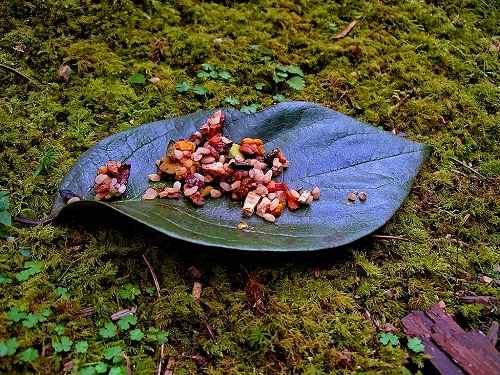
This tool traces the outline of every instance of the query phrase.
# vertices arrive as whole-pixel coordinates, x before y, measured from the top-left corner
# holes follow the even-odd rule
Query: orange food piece
[[[183,139],[181,139],[175,143],[175,147],[177,150],[184,151],[194,151],[196,146],[193,142],[190,142]]]
[[[300,208],[300,206],[298,202],[298,199],[295,197],[287,190],[286,194],[287,196],[287,201],[288,207],[290,211],[294,211]]]
[[[268,192],[274,192],[282,190],[284,191],[288,190],[287,186],[285,182],[277,182],[273,180],[271,180],[268,184],[267,186]]]
[[[241,141],[241,145],[239,151],[243,154],[249,156],[264,155],[265,153],[262,140],[259,139],[245,138]]]

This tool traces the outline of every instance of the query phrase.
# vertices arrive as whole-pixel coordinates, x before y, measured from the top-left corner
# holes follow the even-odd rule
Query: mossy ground
[[[0,241],[0,274],[3,278],[0,295],[0,343],[15,338],[19,346],[13,354],[0,357],[0,372],[8,374],[92,373],[100,360],[108,366],[108,373],[120,373],[128,361],[105,351],[119,345],[129,359],[133,374],[155,374],[160,344],[153,339],[131,340],[130,330],[139,328],[145,334],[150,327],[170,333],[163,358],[170,358],[174,374],[255,374],[406,373],[419,371],[424,359],[401,344],[395,347],[379,343],[380,332],[367,317],[396,326],[402,339],[400,319],[413,309],[424,309],[442,299],[461,326],[486,330],[499,313],[498,307],[464,303],[459,296],[476,294],[500,297],[498,283],[485,283],[483,276],[496,280],[500,270],[500,62],[500,3],[496,1],[363,1],[274,0],[201,2],[194,0],[167,1],[13,0],[0,2],[0,62],[32,78],[32,83],[4,68],[0,69],[0,187],[10,192],[10,213],[41,217],[47,214],[59,181],[79,155],[102,137],[151,121],[227,105],[225,98],[237,98],[239,107],[256,104],[261,110],[275,103],[277,93],[289,100],[306,100],[327,106],[386,130],[396,129],[435,148],[403,206],[380,233],[404,237],[410,241],[377,242],[370,237],[344,248],[305,254],[246,253],[195,247],[128,224],[116,224],[117,217],[91,222],[28,227],[18,224],[5,228],[15,239],[14,243]],[[115,311],[136,306],[138,323],[107,338],[99,333]],[[298,90],[272,80],[278,66],[297,65],[305,74],[305,89]],[[31,326],[24,320],[16,322],[6,313],[22,305],[34,316],[49,308],[48,318]],[[232,74],[230,79],[197,78],[203,62]],[[40,156],[49,149],[57,152],[56,165],[33,177]],[[208,88],[206,95],[176,92],[175,83],[183,81]],[[26,261],[40,262],[43,268],[26,280],[16,280]],[[162,298],[157,298],[143,255],[150,261],[159,278]],[[127,284],[151,288],[132,299],[119,294]],[[150,60],[157,39],[168,40],[158,64]],[[57,68],[65,63],[73,69],[68,83],[57,76]],[[338,40],[333,37],[353,20],[360,21],[346,37]],[[190,294],[194,280],[203,282],[202,299],[194,299]],[[132,85],[128,78],[138,73],[158,81]],[[74,343],[66,350],[52,348],[65,336]],[[96,309],[90,316],[78,317],[78,312],[89,305]],[[74,345],[87,341],[88,351]],[[206,325],[212,327],[215,339],[211,339]],[[192,265],[202,274],[198,279]]]

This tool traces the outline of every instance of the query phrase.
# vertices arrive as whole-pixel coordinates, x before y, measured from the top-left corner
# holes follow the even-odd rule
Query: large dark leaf
[[[233,141],[238,142],[244,137],[261,138],[267,151],[279,146],[290,163],[282,178],[291,186],[310,189],[318,185],[323,195],[308,207],[294,212],[287,211],[272,224],[259,217],[242,218],[240,205],[225,198],[207,200],[204,206],[196,208],[184,200],[167,199],[144,201],[140,199],[149,184],[147,175],[156,172],[155,161],[164,155],[168,141],[187,137],[201,126],[213,111],[208,111],[148,124],[110,136],[97,143],[77,160],[60,185],[60,191],[69,191],[85,200],[67,205],[59,194],[56,198],[51,217],[68,207],[77,208],[83,205],[105,205],[155,229],[174,237],[200,244],[248,250],[268,250],[277,251],[310,250],[336,247],[353,241],[371,233],[388,221],[409,193],[413,179],[429,153],[427,146],[398,137],[334,111],[314,104],[301,102],[287,102],[250,115],[231,109],[223,109],[227,117],[223,130]],[[118,160],[132,165],[126,193],[121,200],[110,202],[97,202],[93,200],[94,192],[92,188],[96,170],[110,160]],[[368,197],[365,202],[348,203],[347,197],[350,191],[365,191]],[[237,230],[237,224],[244,219],[250,226],[245,230]]]

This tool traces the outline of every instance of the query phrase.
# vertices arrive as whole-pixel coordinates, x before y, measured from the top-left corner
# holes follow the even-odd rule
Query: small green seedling
[[[20,272],[16,275],[16,279],[19,281],[23,281],[28,279],[29,277],[38,273],[41,271],[42,265],[40,262],[34,261],[28,261],[23,264],[25,265],[24,266],[25,270],[24,270]]]
[[[254,113],[257,111],[258,107],[256,104],[252,104],[250,105],[242,106],[240,110],[245,113],[249,114]]]
[[[0,272],[0,284],[8,284],[12,282],[12,279],[8,277],[7,278],[7,274],[3,272]]]
[[[58,339],[52,339],[52,346],[56,352],[68,352],[70,351],[73,344],[73,341],[66,336],[62,336],[59,341]]]
[[[328,30],[333,32],[337,31],[337,24],[333,22],[331,22],[330,24],[329,22],[328,29]]]
[[[116,331],[117,329],[116,325],[110,322],[109,322],[105,324],[104,327],[99,330],[99,334],[103,337],[106,338],[110,338],[116,335]]]
[[[177,92],[180,93],[187,92],[191,87],[187,82],[183,81],[184,82],[179,82],[175,83],[175,87]]]
[[[225,102],[229,103],[230,105],[234,106],[238,104],[239,104],[239,102],[236,98],[228,97],[226,99],[225,97]]]
[[[273,80],[277,83],[285,81],[292,88],[298,90],[302,90],[305,86],[305,82],[303,78],[304,74],[302,70],[298,66],[289,65],[287,66],[278,66],[275,73],[273,75]]]
[[[67,288],[63,287],[57,287],[55,291],[56,295],[59,297],[69,298],[70,296],[70,295]]]
[[[391,345],[395,346],[399,344],[399,338],[395,335],[391,333],[385,332],[381,334],[380,337],[379,341],[384,345],[386,345],[390,343]]]
[[[121,317],[117,322],[119,327],[124,330],[129,329],[131,325],[133,325],[137,324],[137,317],[133,315],[129,314]]]
[[[28,348],[21,354],[20,359],[25,362],[30,362],[35,360],[38,356],[39,355],[37,350],[33,348]]]
[[[123,285],[119,292],[121,297],[125,299],[134,300],[136,296],[140,295],[141,293],[139,286],[140,285],[127,283],[127,284]]]
[[[425,347],[421,341],[418,337],[416,337],[408,339],[407,347],[414,352],[418,353],[423,352],[424,352]]]
[[[6,356],[10,356],[14,354],[19,346],[16,336],[5,341],[0,342],[0,357]]]
[[[198,95],[206,95],[204,94],[208,93],[208,89],[201,85],[195,85],[193,89],[193,92]]]
[[[133,74],[129,79],[129,83],[134,84],[144,84],[146,81],[146,79],[144,75],[139,73],[135,74]]]
[[[274,100],[280,102],[284,101],[287,98],[283,95],[281,94],[277,94],[272,97],[273,99]]]
[[[114,363],[119,363],[123,358],[121,354],[122,354],[122,350],[121,346],[114,346],[109,348],[105,351],[103,355],[105,359],[110,360]]]
[[[260,82],[258,82],[253,86],[258,90],[262,90],[264,86],[264,83]]]
[[[0,223],[6,226],[10,226],[12,224],[12,220],[11,216],[8,211],[9,207],[9,192],[5,190],[1,190],[3,191],[0,191]],[[7,235],[8,237],[8,232]]]
[[[27,318],[27,314],[25,311],[25,307],[23,306],[12,306],[8,312],[6,314],[7,319],[14,322],[18,322],[23,319]]]
[[[87,341],[81,341],[75,344],[75,349],[77,353],[83,354],[87,352],[89,345]]]
[[[129,332],[131,340],[136,341],[140,341],[144,338],[145,334],[139,329],[137,328]]]
[[[63,335],[65,331],[65,327],[61,324],[59,324],[54,327],[54,332],[59,335]]]
[[[42,171],[43,170],[47,171],[54,168],[56,164],[56,159],[59,155],[54,150],[50,149],[47,149],[38,159],[39,164],[37,168],[34,172],[32,177],[34,178],[38,176]]]

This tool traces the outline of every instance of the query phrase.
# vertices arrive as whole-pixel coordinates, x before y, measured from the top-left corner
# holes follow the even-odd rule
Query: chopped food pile
[[[300,188],[295,190],[290,188],[283,182],[272,180],[281,174],[288,165],[288,161],[279,148],[266,153],[261,139],[244,138],[238,145],[222,134],[222,126],[226,117],[220,110],[215,112],[199,130],[192,134],[188,139],[170,140],[165,154],[157,163],[158,171],[148,176],[149,180],[157,184],[146,190],[142,198],[148,200],[159,198],[186,198],[195,206],[202,206],[205,198],[217,198],[225,196],[242,203],[242,213],[248,217],[255,213],[270,222],[274,222],[277,217],[281,215],[286,207],[292,211],[308,205],[315,199],[320,199],[320,190],[315,186],[311,191]],[[125,191],[125,186],[130,170],[130,165],[111,161],[98,171],[95,182],[96,200],[107,199],[118,196]],[[172,187],[162,181],[175,179]]]
[[[95,200],[109,199],[120,196],[125,192],[128,179],[130,172],[131,165],[126,163],[122,163],[118,161],[108,161],[105,166],[101,167],[96,173],[94,189],[96,190]]]

